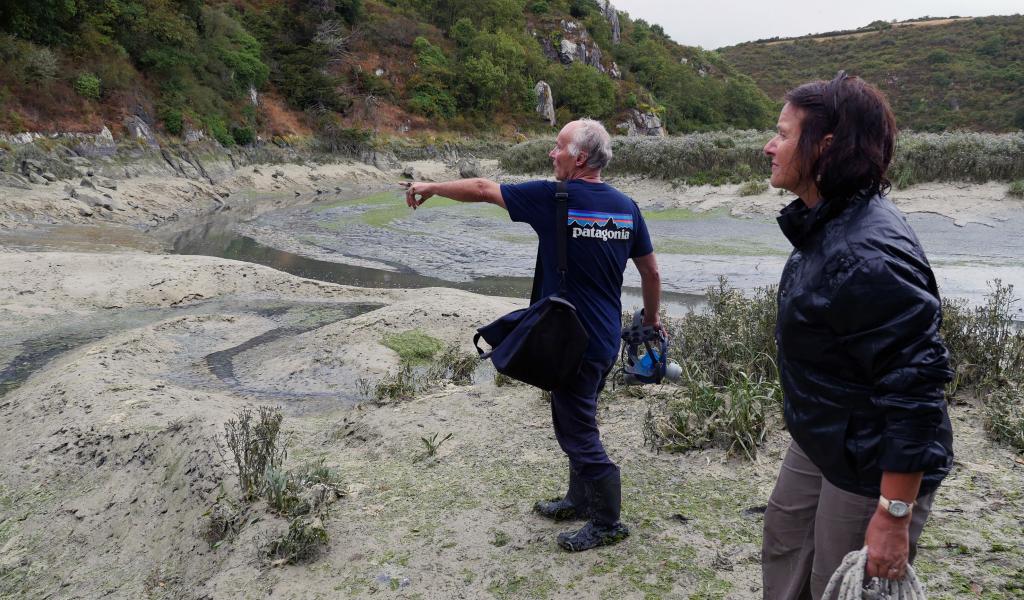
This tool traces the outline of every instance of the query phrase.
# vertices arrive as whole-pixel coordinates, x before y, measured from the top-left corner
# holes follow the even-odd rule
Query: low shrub
[[[441,351],[426,365],[414,366],[408,359],[401,362],[398,370],[381,378],[373,388],[373,396],[376,401],[383,402],[390,400],[407,400],[413,398],[416,394],[445,382],[450,382],[460,386],[472,383],[472,375],[480,363],[477,356],[461,351],[457,345],[451,343]]]
[[[48,84],[56,78],[59,68],[57,55],[49,48],[37,46],[26,42],[23,47],[22,68],[25,83],[43,85]],[[97,81],[97,99],[98,97],[98,79]],[[78,91],[77,82],[75,90]]]
[[[1007,194],[1014,197],[1020,198],[1024,198],[1024,179],[1020,179],[1012,182],[1009,184]]]
[[[291,564],[304,562],[315,558],[329,542],[328,533],[319,517],[299,516],[290,520],[288,529],[286,533],[269,541],[266,546],[266,554],[277,564]]]
[[[74,82],[74,90],[82,97],[93,100],[99,100],[101,93],[101,81],[97,76],[91,73],[82,73]]]
[[[228,147],[233,146],[235,141],[224,122],[219,118],[213,117],[206,120],[206,127],[215,140],[223,146]]]
[[[264,487],[265,477],[268,470],[278,467],[283,461],[286,455],[285,449],[279,440],[280,429],[283,415],[279,408],[260,407],[254,412],[250,407],[245,407],[238,411],[236,418],[225,423],[225,435],[226,443],[233,456],[243,497],[248,500],[258,496]]]
[[[754,178],[768,178],[770,164],[763,153],[763,147],[773,134],[769,132],[747,130],[700,133],[666,137],[613,137],[614,157],[606,172],[610,175],[645,175],[670,180],[682,180],[691,185],[738,183]],[[1013,181],[1024,178],[1024,132],[1004,134],[953,132],[949,133],[905,133],[899,137],[895,156],[888,175],[897,189],[932,181]],[[552,138],[540,138],[518,144],[508,149],[500,160],[502,168],[511,173],[546,173],[551,170],[547,153],[553,145]]]
[[[741,184],[738,190],[738,194],[741,196],[759,195],[768,191],[769,186],[767,182],[763,180],[751,180]]]
[[[950,365],[954,372],[954,379],[946,391],[951,396],[963,388],[978,388],[981,393],[1004,386],[1009,381],[1024,376],[1024,333],[1017,328],[1013,319],[1013,308],[1018,302],[1011,285],[1004,285],[999,279],[990,283],[991,289],[983,306],[970,307],[964,300],[956,299],[943,301],[943,320],[941,333],[950,352]]]
[[[700,369],[691,366],[685,370],[677,389],[669,396],[656,401],[649,406],[644,428],[646,443],[659,450],[684,451],[704,448],[712,445],[726,449],[731,454],[740,454],[751,460],[756,457],[757,449],[766,440],[773,419],[778,419],[781,391],[777,380],[753,378],[740,371],[723,385],[715,385]]]
[[[252,127],[242,126],[240,127],[232,127],[231,132],[231,136],[235,144],[242,146],[248,146],[254,143],[256,138],[256,135]]]
[[[263,496],[271,510],[283,516],[291,517],[305,515],[322,509],[338,498],[344,496],[340,474],[325,465],[322,459],[316,463],[308,464],[291,471],[285,471],[277,467],[268,468],[265,477]]]
[[[184,119],[182,111],[178,109],[166,108],[159,112],[159,116],[167,132],[173,135],[181,135],[184,130]]]
[[[986,396],[983,405],[984,425],[986,430],[995,441],[1005,444],[1024,454],[1024,391],[1019,384],[1013,384],[998,389]]]
[[[708,304],[705,309],[678,319],[668,318],[663,321],[675,348],[672,355],[680,358],[683,374],[679,381],[669,387],[669,395],[656,400],[649,406],[644,428],[646,443],[659,450],[682,451],[715,445],[753,459],[779,413],[782,397],[775,360],[774,332],[777,307],[774,287],[758,288],[750,298],[721,278],[717,287],[708,288]]]

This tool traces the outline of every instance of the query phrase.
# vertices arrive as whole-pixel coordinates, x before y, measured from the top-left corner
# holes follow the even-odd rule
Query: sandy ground
[[[68,246],[90,252],[25,252],[0,244],[0,362],[30,366],[3,372],[16,384],[0,400],[0,598],[760,598],[760,517],[788,439],[778,427],[754,463],[713,449],[685,454],[656,454],[644,445],[643,425],[649,404],[672,388],[610,389],[602,399],[600,417],[605,443],[624,471],[624,518],[634,533],[624,544],[578,555],[560,552],[553,537],[568,526],[544,521],[528,511],[535,499],[561,494],[567,467],[550,430],[550,409],[535,389],[498,385],[484,365],[469,385],[436,382],[407,401],[368,401],[365,390],[398,371],[398,355],[381,343],[387,335],[418,328],[469,353],[473,329],[522,303],[447,289],[369,290],[305,280],[259,266],[214,258],[162,255],[147,230],[248,203],[306,202],[339,184],[389,185],[399,174],[353,163],[327,166],[241,166],[212,183],[152,172],[134,173],[107,190],[118,205],[86,217],[61,184],[0,190],[0,227],[49,251]],[[967,401],[953,407],[959,464],[940,493],[935,517],[923,536],[918,565],[934,598],[1011,598],[1024,587],[1024,466],[1020,457],[986,441],[977,409]],[[248,509],[239,532],[217,545],[206,534],[214,503],[240,500],[222,428],[244,406],[281,406],[288,468],[319,460],[340,472],[345,493],[322,516],[330,541],[315,560],[296,565],[277,565],[265,554],[268,541],[288,527],[259,500]],[[618,182],[644,206],[706,210],[727,206],[736,214],[772,214],[785,199],[774,192],[741,198],[732,187],[675,189],[661,182],[625,180]],[[1001,199],[999,185],[981,186],[921,186],[896,195],[901,205],[968,221],[993,220],[1020,206]],[[74,228],[98,223],[110,234],[102,244],[75,242]],[[424,178],[452,177],[452,169],[439,163],[416,163]],[[432,458],[424,458],[422,437],[453,435]],[[484,163],[485,175],[500,176],[493,163]]]
[[[551,434],[548,405],[535,390],[522,386],[498,387],[484,366],[472,385],[437,384],[407,401],[352,403],[362,378],[375,381],[398,368],[398,356],[380,343],[387,334],[418,328],[470,352],[469,333],[521,302],[437,288],[411,291],[364,290],[299,279],[262,267],[213,258],[124,254],[11,252],[0,255],[0,312],[5,340],[30,340],[78,323],[114,318],[107,332],[46,362],[0,402],[0,596],[32,598],[370,598],[758,598],[760,517],[786,442],[784,432],[774,434],[755,463],[712,449],[683,455],[654,453],[644,445],[643,422],[649,403],[672,388],[621,389],[604,394],[600,415],[604,439],[624,476],[624,518],[634,531],[629,541],[579,556],[562,553],[553,538],[564,527],[529,514],[533,500],[560,493],[567,466]],[[1019,457],[986,441],[972,405],[954,406],[959,466],[940,494],[936,515],[923,538],[919,566],[936,599],[977,588],[983,597],[1004,597],[1022,582],[1024,465]],[[206,537],[210,508],[218,499],[240,496],[222,435],[223,424],[245,405],[282,407],[289,467],[321,459],[342,474],[346,495],[331,506],[323,521],[331,540],[318,558],[305,564],[276,566],[265,555],[267,540],[287,526],[257,501],[239,535],[213,548]],[[212,374],[206,356],[239,346],[281,325],[279,312],[258,309],[363,306],[357,315],[249,348],[232,359],[237,380],[229,385]],[[423,460],[422,436],[454,434],[433,458]],[[119,323],[116,316],[151,309],[148,320]]]

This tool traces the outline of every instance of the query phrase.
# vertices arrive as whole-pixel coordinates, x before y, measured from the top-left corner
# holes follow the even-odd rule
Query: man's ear
[[[577,167],[581,167],[585,165],[587,161],[588,157],[586,152],[580,151],[575,158],[575,163]]]

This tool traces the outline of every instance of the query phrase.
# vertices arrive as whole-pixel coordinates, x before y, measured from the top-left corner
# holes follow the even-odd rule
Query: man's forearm
[[[472,178],[429,184],[428,191],[436,195],[462,202],[492,202],[494,193],[498,186],[495,182],[481,178]]]
[[[648,274],[641,274],[641,288],[644,306],[645,324],[651,324],[659,322],[660,300],[661,289],[660,274],[656,272]]]

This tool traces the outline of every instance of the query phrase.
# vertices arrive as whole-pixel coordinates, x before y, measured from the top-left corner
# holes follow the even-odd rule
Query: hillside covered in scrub
[[[788,89],[812,79],[830,79],[840,68],[861,76],[880,87],[889,96],[901,127],[921,131],[964,129],[987,131],[1014,131],[1024,127],[1024,15],[974,18],[951,18],[895,23],[877,21],[859,30],[834,32],[797,38],[760,40],[720,49],[720,54],[740,71],[750,76],[773,99],[780,100]]]
[[[146,138],[152,130],[191,139],[207,134],[225,145],[251,143],[256,136],[320,134],[342,145],[370,130],[389,132],[430,131],[530,133],[583,115],[601,119],[625,134],[770,127],[776,107],[747,77],[738,73],[717,54],[673,43],[658,25],[631,18],[604,0],[101,0],[40,0],[0,4],[0,131],[96,131],[107,125],[116,134],[126,130]]]

